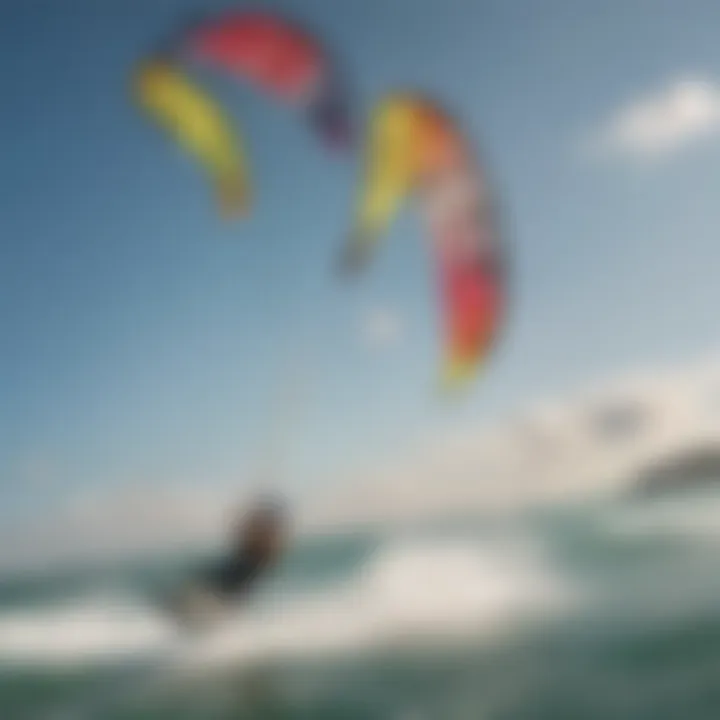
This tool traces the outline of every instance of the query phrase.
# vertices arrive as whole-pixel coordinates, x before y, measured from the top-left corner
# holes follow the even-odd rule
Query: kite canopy
[[[247,207],[249,199],[249,190],[244,153],[239,139],[235,134],[228,119],[215,101],[178,69],[164,60],[154,59],[142,63],[135,74],[133,87],[135,99],[143,111],[168,133],[191,155],[200,163],[211,178],[219,206],[223,214],[230,216],[243,212]]]
[[[355,271],[368,261],[377,243],[388,230],[402,203],[412,195],[417,196],[430,233],[438,273],[445,340],[443,379],[448,385],[458,385],[472,378],[491,349],[503,314],[505,281],[502,271],[500,241],[485,177],[465,137],[455,121],[434,103],[422,97],[407,94],[389,96],[377,105],[371,117],[365,164],[365,174],[360,190],[354,226],[344,254],[345,269]]]
[[[332,146],[343,145],[349,141],[350,134],[346,95],[328,54],[316,38],[279,16],[264,12],[241,12],[235,11],[205,22],[190,30],[186,47],[191,58],[228,73],[239,80],[248,81],[260,89],[304,110],[310,123],[325,142]]]
[[[327,54],[316,38],[278,15],[266,12],[235,11],[207,20],[197,21],[174,36],[160,59],[149,59],[142,63],[134,78],[134,95],[140,107],[204,167],[212,181],[221,211],[227,217],[246,211],[250,203],[250,183],[246,157],[239,137],[218,104],[188,73],[194,65],[201,64],[229,74],[301,110],[307,122],[328,148],[346,148],[350,141],[350,125],[346,93]]]

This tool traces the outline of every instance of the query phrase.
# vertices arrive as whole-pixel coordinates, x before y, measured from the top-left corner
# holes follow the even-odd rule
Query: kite
[[[221,109],[214,100],[177,68],[163,60],[149,60],[141,64],[134,77],[133,89],[135,98],[140,107],[148,114],[190,154],[196,158],[210,176],[221,211],[225,216],[231,216],[244,212],[249,202],[249,189],[244,152],[239,140]]]
[[[234,11],[201,23],[189,31],[183,53],[193,61],[222,71],[239,80],[244,81],[302,110],[315,130],[327,145],[340,148],[348,143],[350,134],[349,119],[344,89],[338,78],[338,74],[326,51],[315,38],[297,26],[274,14],[258,11]]]
[[[354,227],[343,254],[343,269],[355,273],[367,264],[378,242],[388,231],[394,217],[408,197],[417,197],[430,233],[438,276],[444,331],[444,356],[443,379],[447,387],[460,387],[473,377],[493,346],[504,311],[505,286],[501,247],[486,178],[458,124],[435,103],[419,96],[398,94],[387,97],[378,104],[371,116],[364,175],[359,196]]]

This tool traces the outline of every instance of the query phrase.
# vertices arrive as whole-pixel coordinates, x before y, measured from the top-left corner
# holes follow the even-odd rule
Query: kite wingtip
[[[367,237],[363,234],[357,233],[352,233],[348,239],[337,260],[337,270],[339,275],[343,277],[354,277],[360,274],[368,264],[370,256],[370,244]]]
[[[342,278],[354,277],[358,275],[366,263],[362,246],[354,237],[351,237],[339,253],[336,260],[336,271]]]
[[[244,182],[236,177],[232,176],[228,176],[219,181],[217,190],[219,210],[223,218],[230,220],[248,216],[251,203],[250,193]]]
[[[450,359],[446,362],[441,375],[441,389],[444,395],[449,395],[456,396],[461,392],[478,373],[478,366],[477,362],[471,359],[455,358],[457,359]]]

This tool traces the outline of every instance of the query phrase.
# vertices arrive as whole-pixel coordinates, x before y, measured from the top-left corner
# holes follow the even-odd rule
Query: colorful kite
[[[263,12],[235,11],[200,24],[189,32],[185,49],[190,58],[229,73],[236,78],[247,81],[285,101],[303,109],[313,126],[326,143],[335,146],[348,144],[350,132],[347,104],[336,70],[326,51],[315,38],[279,16]]]
[[[230,216],[243,212],[248,205],[249,191],[245,158],[240,142],[234,133],[229,121],[214,100],[179,70],[163,60],[150,60],[141,64],[134,78],[133,88],[136,101],[144,111],[148,114],[188,152],[195,157],[208,173],[214,186],[217,200],[223,214]]]
[[[448,385],[456,386],[471,378],[490,351],[503,315],[505,282],[499,238],[486,179],[471,151],[469,144],[454,120],[433,103],[416,95],[393,95],[379,103],[371,118],[364,180],[360,194],[354,229],[343,256],[344,268],[354,272],[367,263],[376,244],[387,231],[402,203],[411,195],[418,195],[429,228],[438,269],[445,339],[443,378]]]
[[[165,54],[166,60],[150,60],[143,63],[135,78],[135,95],[141,107],[203,165],[212,179],[224,215],[234,215],[247,210],[250,201],[248,171],[240,140],[216,102],[186,74],[193,65],[205,65],[244,80],[302,110],[315,131],[329,147],[345,147],[350,141],[350,125],[346,99],[335,68],[317,40],[280,16],[263,12],[235,11],[193,25],[175,40]]]

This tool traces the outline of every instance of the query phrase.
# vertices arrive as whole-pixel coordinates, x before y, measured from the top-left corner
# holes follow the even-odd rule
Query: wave
[[[279,594],[197,639],[181,638],[168,620],[157,613],[149,603],[129,596],[88,596],[71,602],[33,610],[0,613],[0,662],[9,666],[112,662],[161,656],[179,667],[202,667],[215,664],[283,660],[337,652],[347,653],[411,642],[471,639],[474,643],[517,628],[525,621],[566,609],[573,598],[573,589],[535,545],[432,540],[412,540],[381,548],[346,581],[300,595]]]
[[[625,536],[668,537],[709,541],[720,540],[720,493],[713,491],[693,491],[680,496],[661,498],[634,503],[617,510],[605,519],[606,528],[616,534]]]

